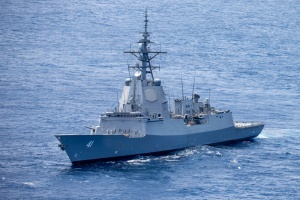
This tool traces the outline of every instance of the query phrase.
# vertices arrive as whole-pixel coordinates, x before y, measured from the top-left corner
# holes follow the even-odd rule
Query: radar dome
[[[130,78],[126,78],[125,81],[125,85],[128,86],[130,85],[131,79]]]
[[[156,86],[160,86],[161,84],[161,80],[159,78],[155,78],[157,79],[154,79],[154,85]]]

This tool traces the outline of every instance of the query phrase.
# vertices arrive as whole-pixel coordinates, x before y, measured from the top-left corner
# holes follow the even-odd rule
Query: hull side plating
[[[263,128],[263,124],[259,126],[244,128],[238,128],[232,127],[216,131],[207,132],[185,135],[162,136],[156,135],[147,135],[142,138],[129,138],[123,135],[56,135],[56,136],[63,146],[73,164],[77,164],[96,161],[99,160],[114,160],[116,159],[135,155],[152,154],[160,152],[165,152],[200,145],[222,143],[232,141],[244,140],[256,137],[260,133]]]

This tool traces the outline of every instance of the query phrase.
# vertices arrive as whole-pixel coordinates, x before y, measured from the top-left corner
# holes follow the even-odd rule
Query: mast
[[[193,85],[192,94],[192,100],[194,100],[194,91],[195,79],[195,75],[194,77]]]
[[[182,108],[181,107],[182,117],[184,114],[184,98],[183,85],[183,81],[181,76],[181,78],[182,92],[182,100],[181,104]]]
[[[145,76],[149,73],[150,74],[153,81],[154,81],[154,79],[152,71],[157,68],[160,68],[156,66],[152,66],[150,61],[158,55],[158,54],[162,53],[166,53],[168,52],[156,51],[151,51],[149,46],[148,45],[152,42],[148,38],[150,35],[147,29],[148,27],[148,21],[147,8],[145,11],[145,17],[144,21],[145,23],[144,28],[144,32],[142,33],[142,37],[143,38],[138,41],[139,46],[138,50],[133,50],[123,52],[125,53],[129,53],[133,55],[137,58],[139,62],[134,66],[129,66],[129,67],[141,72],[141,81],[146,80],[147,76]]]

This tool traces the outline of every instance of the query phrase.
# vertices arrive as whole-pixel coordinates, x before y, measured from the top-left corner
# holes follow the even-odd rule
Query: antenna
[[[209,105],[211,101],[210,100],[210,95],[211,97],[210,92],[210,88],[209,90],[209,103],[208,101]]]
[[[194,96],[194,89],[195,79],[195,75],[194,77],[193,85],[192,96],[192,101],[194,99],[193,94]]]
[[[170,91],[168,88],[168,97],[169,103],[168,101],[169,107],[169,113],[171,110],[171,99],[170,94],[171,96]]]
[[[130,66],[128,64],[128,70],[130,80],[131,79]]]
[[[118,94],[118,90],[117,92],[117,98],[118,108],[118,112],[119,110],[120,104]]]
[[[133,108],[132,111],[135,112],[136,112],[136,78],[133,79],[133,85],[134,83],[133,88],[133,101],[129,103],[131,103],[131,107],[133,104]]]
[[[182,101],[184,98],[183,85],[183,81],[181,76],[181,80],[182,92]]]
[[[147,17],[148,19],[147,11],[147,7],[145,10],[145,21],[144,19],[145,25],[144,24],[145,30],[145,32],[143,33],[148,34],[147,29],[148,25],[148,21]]]
[[[123,102],[121,112],[126,112],[125,98],[125,94],[123,91],[122,96],[120,101],[123,100]]]
[[[184,98],[183,85],[183,81],[181,76],[182,91],[182,100],[181,105],[182,103],[182,117],[184,112],[183,111],[184,105],[183,107]]]

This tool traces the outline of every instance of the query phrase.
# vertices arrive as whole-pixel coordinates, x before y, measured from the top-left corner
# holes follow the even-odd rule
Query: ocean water
[[[300,199],[300,133],[299,129],[300,113],[300,1],[295,0],[239,1],[212,0],[192,1],[165,0],[137,1],[120,0],[114,1],[40,1],[2,0],[0,5],[0,199]],[[155,47],[168,51],[167,55],[159,57],[155,63],[162,67],[153,74],[160,78],[170,99],[181,95],[181,76],[184,84],[185,95],[189,96],[192,92],[193,80],[195,76],[195,90],[204,98],[210,96],[213,106],[233,111],[235,120],[264,122],[266,126],[260,135],[253,140],[227,145],[195,147],[161,156],[142,156],[123,161],[98,163],[80,167],[72,166],[66,154],[57,147],[58,143],[53,134],[62,133],[86,133],[90,131],[83,127],[98,124],[98,116],[117,105],[117,94],[121,92],[127,74],[127,64],[134,64],[135,60],[122,52],[135,47],[143,29],[144,9],[148,9],[150,34]]]

